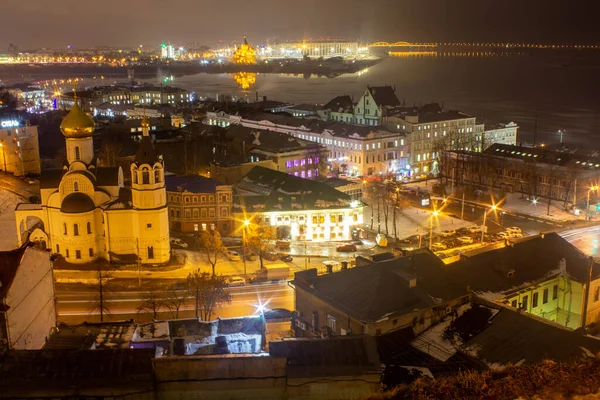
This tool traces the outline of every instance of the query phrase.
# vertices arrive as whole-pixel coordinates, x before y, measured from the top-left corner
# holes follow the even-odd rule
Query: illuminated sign
[[[0,121],[0,126],[3,128],[12,128],[20,126],[19,121],[15,120],[6,120],[4,121]]]

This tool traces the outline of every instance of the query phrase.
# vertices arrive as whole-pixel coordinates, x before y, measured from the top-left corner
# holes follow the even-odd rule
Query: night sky
[[[196,42],[215,47],[219,40],[230,42],[246,34],[251,42],[295,40],[305,37],[317,38],[326,36],[367,41],[495,41],[558,43],[600,43],[600,29],[596,24],[597,13],[591,0],[319,0],[28,0],[0,0],[0,13],[2,24],[0,39],[0,49],[6,49],[9,43],[15,43],[21,50],[42,47],[61,47],[69,44],[78,47],[102,45],[113,46],[155,45],[163,40],[178,44]]]

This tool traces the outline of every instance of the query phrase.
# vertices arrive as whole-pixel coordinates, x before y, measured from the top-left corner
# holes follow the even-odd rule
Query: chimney
[[[326,265],[327,270],[327,274],[332,274],[333,272],[333,265]]]

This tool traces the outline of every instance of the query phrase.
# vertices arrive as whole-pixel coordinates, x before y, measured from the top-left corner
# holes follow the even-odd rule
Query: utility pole
[[[464,220],[464,212],[465,198],[465,194],[463,190],[462,198],[461,215],[461,220],[465,221]]]
[[[137,256],[138,266],[137,264],[138,274],[138,287],[142,288],[141,287],[141,260],[139,244],[139,238],[136,238]]]

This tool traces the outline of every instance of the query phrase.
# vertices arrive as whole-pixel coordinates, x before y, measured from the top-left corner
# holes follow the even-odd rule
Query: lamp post
[[[588,190],[587,197],[586,211],[586,215],[588,218],[589,220],[589,216],[590,210],[589,212],[590,202],[590,193],[593,191],[598,190],[600,189],[600,185],[598,186],[593,186]]]
[[[7,175],[6,157],[6,149],[5,151],[4,143],[0,143],[0,147],[2,148],[3,157],[4,167],[4,174]]]
[[[433,230],[433,220],[435,216],[436,218],[439,214],[437,210],[434,210],[432,213],[430,220],[430,231],[429,236],[430,234],[429,241],[429,248],[431,251],[433,236],[432,234]]]
[[[484,208],[484,214],[483,223],[481,227],[481,238],[480,242],[483,243],[484,238],[484,234],[486,230],[486,220],[488,212],[488,210]],[[494,211],[497,209],[497,205],[493,205],[490,207],[490,211]]]
[[[244,222],[242,233],[243,233],[242,244],[242,249],[244,264],[244,277],[247,277],[246,253],[246,230],[249,225],[250,225],[250,221],[246,219]]]

